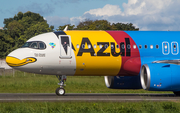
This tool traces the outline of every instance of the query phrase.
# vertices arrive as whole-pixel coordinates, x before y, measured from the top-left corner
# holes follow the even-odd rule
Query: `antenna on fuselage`
[[[63,31],[67,31],[68,30],[68,26],[67,25]]]

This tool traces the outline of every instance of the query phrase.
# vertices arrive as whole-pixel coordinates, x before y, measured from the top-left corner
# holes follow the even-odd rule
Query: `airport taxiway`
[[[180,97],[177,97],[173,94],[128,94],[109,94],[105,93],[101,94],[89,93],[68,93],[63,96],[56,96],[56,94],[52,93],[0,93],[0,102],[4,102],[23,101],[108,101],[113,102],[130,101],[180,101]]]

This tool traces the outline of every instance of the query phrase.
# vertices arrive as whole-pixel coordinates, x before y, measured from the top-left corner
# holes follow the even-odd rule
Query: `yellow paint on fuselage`
[[[72,44],[73,44],[76,51],[74,51],[76,59],[76,71],[75,75],[115,75],[113,76],[117,75],[120,70],[122,61],[122,59],[120,55],[117,57],[112,56],[111,51],[111,42],[114,42],[116,46],[117,44],[113,37],[106,32],[104,31],[65,31],[66,34],[71,36],[71,38]],[[90,41],[92,45],[96,55],[92,57],[90,53],[83,53],[82,56],[77,56],[78,53],[80,48],[81,44],[83,38],[88,38]],[[110,53],[110,56],[96,56],[98,51],[100,50],[100,48],[98,44],[97,46],[97,42],[109,42],[109,47],[103,52],[106,53]],[[89,48],[88,47],[86,43],[85,45],[85,49]],[[120,50],[119,51],[116,47],[116,51],[119,52]],[[79,46],[79,48],[77,48],[77,43]],[[96,48],[94,48],[94,45],[96,45]]]
[[[7,64],[12,67],[20,66],[27,65],[25,64],[36,62],[36,59],[31,57],[25,58],[21,60],[17,58],[9,56],[7,56],[6,59]]]

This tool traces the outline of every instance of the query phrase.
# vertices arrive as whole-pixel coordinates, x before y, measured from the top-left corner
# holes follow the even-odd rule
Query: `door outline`
[[[174,41],[172,42],[171,43],[171,51],[173,55],[177,55],[179,52],[179,50],[178,43]],[[176,52],[174,52],[174,50],[173,43],[177,45],[176,50]]]
[[[169,55],[170,51],[170,49],[169,42],[165,41],[163,42],[162,43],[162,53],[165,55]],[[164,44],[167,44],[167,48],[164,47]],[[165,53],[165,50],[167,50],[167,53]]]
[[[72,57],[71,51],[73,50],[71,50],[72,46],[71,41],[71,36],[67,35],[59,35],[59,39],[60,49],[60,58],[63,59],[71,59]],[[67,54],[66,52],[67,55],[63,55],[62,51],[63,52],[64,51],[65,53],[65,49],[62,44],[62,37],[68,37],[69,41],[69,45],[67,45],[67,52],[66,50]],[[69,53],[69,54],[68,55],[68,53]]]

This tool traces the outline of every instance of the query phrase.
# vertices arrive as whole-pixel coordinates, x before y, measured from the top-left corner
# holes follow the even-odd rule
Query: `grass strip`
[[[50,75],[39,75],[30,73],[26,73],[18,71],[15,71],[14,77],[12,74],[0,76],[0,93],[54,93],[56,88],[60,86],[57,83],[59,82],[56,76]],[[66,83],[65,81],[66,87],[65,86],[66,93],[173,93],[171,92],[152,91],[148,91],[141,89],[137,90],[121,89],[111,89],[107,88],[105,84],[104,77],[102,76],[68,76],[67,79]]]
[[[20,112],[27,113],[37,113],[35,112],[42,113],[52,113],[57,112],[76,113],[113,113],[158,113],[156,112],[163,113],[179,113],[180,111],[180,105],[179,101],[175,102],[156,102],[144,101],[142,102],[13,102],[9,103],[5,102],[4,103],[0,103],[0,112],[3,113],[17,113],[15,112],[22,113]]]

